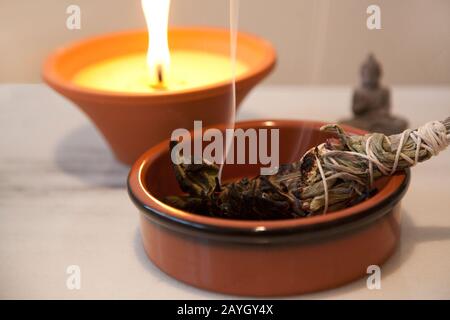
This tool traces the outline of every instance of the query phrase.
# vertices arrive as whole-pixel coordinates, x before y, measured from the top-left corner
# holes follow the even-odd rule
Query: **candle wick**
[[[163,90],[166,89],[164,82],[163,70],[163,66],[161,64],[157,64],[159,65],[156,65],[156,82],[150,85],[155,89],[159,90]]]
[[[163,84],[163,76],[162,65],[158,65],[157,68],[157,72],[158,84],[161,85]]]

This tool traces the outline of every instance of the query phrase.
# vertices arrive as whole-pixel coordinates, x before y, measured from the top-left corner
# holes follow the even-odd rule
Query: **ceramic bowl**
[[[377,181],[378,192],[369,199],[347,209],[307,218],[265,221],[252,221],[232,220],[203,216],[172,208],[161,201],[164,196],[181,193],[172,170],[168,146],[169,142],[165,141],[144,153],[131,168],[128,180],[128,189],[131,198],[139,210],[143,245],[150,260],[163,271],[176,279],[200,288],[229,294],[249,296],[274,296],[298,294],[333,288],[367,275],[367,266],[383,264],[395,250],[400,238],[400,202],[408,187],[410,172],[406,171]],[[273,121],[253,121],[237,123],[236,128],[280,128],[280,161],[285,163],[294,161],[312,146],[324,142],[329,135],[319,131],[322,122],[277,120]],[[235,179],[240,177],[258,175],[258,167],[245,165],[224,165],[224,179]],[[361,130],[345,127],[348,132],[362,134]]]
[[[227,122],[232,116],[230,108],[232,97],[230,81],[222,82],[186,90],[180,90],[175,93],[165,92],[147,94],[137,93],[127,93],[104,91],[78,86],[72,80],[75,74],[82,68],[93,63],[114,57],[137,52],[146,52],[148,43],[147,32],[143,30],[108,34],[84,40],[57,50],[46,59],[43,69],[43,78],[46,83],[80,107],[91,119],[108,142],[117,159],[124,163],[131,164],[148,148],[169,137],[173,130],[179,128],[191,129],[195,120],[202,120],[204,126]],[[247,66],[247,70],[236,78],[236,99],[237,107],[251,89],[273,69],[276,59],[275,49],[268,42],[255,36],[239,32],[237,38],[237,59]],[[171,48],[187,50],[205,50],[226,56],[230,54],[229,30],[209,28],[174,28],[169,31],[169,41]]]

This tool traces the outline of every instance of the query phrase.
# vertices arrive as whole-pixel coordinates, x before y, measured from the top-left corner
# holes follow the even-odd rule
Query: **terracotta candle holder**
[[[77,84],[73,79],[79,71],[93,64],[132,53],[146,52],[148,44],[147,31],[131,31],[95,37],[71,45],[55,51],[45,62],[43,69],[43,79],[54,89],[78,105],[91,119],[106,139],[117,158],[123,163],[130,164],[144,151],[162,140],[169,138],[172,131],[177,128],[192,128],[194,120],[202,120],[205,126],[229,122],[232,116],[230,107],[232,103],[231,86],[231,79],[191,88],[172,91],[163,90],[147,93],[133,92],[108,91]],[[236,61],[245,66],[245,71],[236,75],[236,96],[238,106],[251,89],[269,73],[275,65],[276,55],[274,49],[268,42],[249,34],[237,33],[237,54]],[[230,57],[230,35],[228,30],[208,28],[176,28],[170,30],[168,35],[171,52],[182,50],[202,52],[206,50],[210,53]]]
[[[409,170],[376,181],[378,192],[370,198],[354,206],[324,215],[295,219],[263,221],[245,221],[208,217],[179,210],[164,204],[161,200],[166,196],[181,193],[175,178],[168,148],[170,142],[166,141],[144,153],[132,167],[128,181],[129,194],[140,212],[142,238],[145,250],[151,261],[163,271],[177,279],[197,287],[224,293],[249,296],[274,296],[298,294],[332,288],[367,275],[367,266],[380,265],[388,259],[396,248],[400,237],[400,201],[407,189],[410,175]],[[300,158],[309,148],[325,141],[329,136],[318,129],[325,123],[302,121],[277,120],[273,121],[254,121],[237,123],[236,128],[280,128],[280,163],[288,163]],[[259,174],[259,166],[225,164],[222,179],[228,180]],[[348,132],[362,134],[361,130],[344,127]]]

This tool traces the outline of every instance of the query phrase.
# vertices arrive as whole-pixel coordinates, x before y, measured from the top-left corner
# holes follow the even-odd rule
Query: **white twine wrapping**
[[[401,135],[397,149],[393,165],[391,166],[384,164],[379,160],[371,147],[372,135],[367,140],[365,146],[365,155],[357,152],[349,151],[342,151],[328,150],[322,155],[325,157],[343,153],[357,156],[368,161],[369,176],[371,188],[373,185],[373,166],[375,165],[383,175],[393,175],[396,171],[401,157],[412,166],[417,165],[421,148],[427,150],[431,155],[435,156],[449,145],[450,136],[447,132],[444,124],[438,121],[431,121],[415,130],[407,129]],[[321,163],[316,155],[316,160],[323,184],[324,190],[324,206],[323,215],[327,212],[329,204],[329,200],[327,179]],[[408,136],[415,142],[416,147],[414,160],[402,152],[403,148]],[[351,175],[348,171],[346,167],[339,165],[334,159],[330,158],[333,163],[335,168],[344,171]],[[386,136],[387,141],[391,145],[390,138]],[[358,177],[354,177],[354,181],[358,181]],[[331,178],[335,175],[328,177]]]

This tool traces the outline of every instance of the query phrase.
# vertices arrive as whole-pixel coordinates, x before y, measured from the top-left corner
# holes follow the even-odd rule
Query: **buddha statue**
[[[404,119],[390,115],[391,106],[390,101],[390,93],[389,89],[381,86],[380,81],[382,73],[381,66],[371,53],[361,67],[361,86],[354,91],[352,102],[353,119],[341,121],[341,123],[362,129],[372,132],[379,132],[389,135],[402,132],[408,127],[408,122]]]

